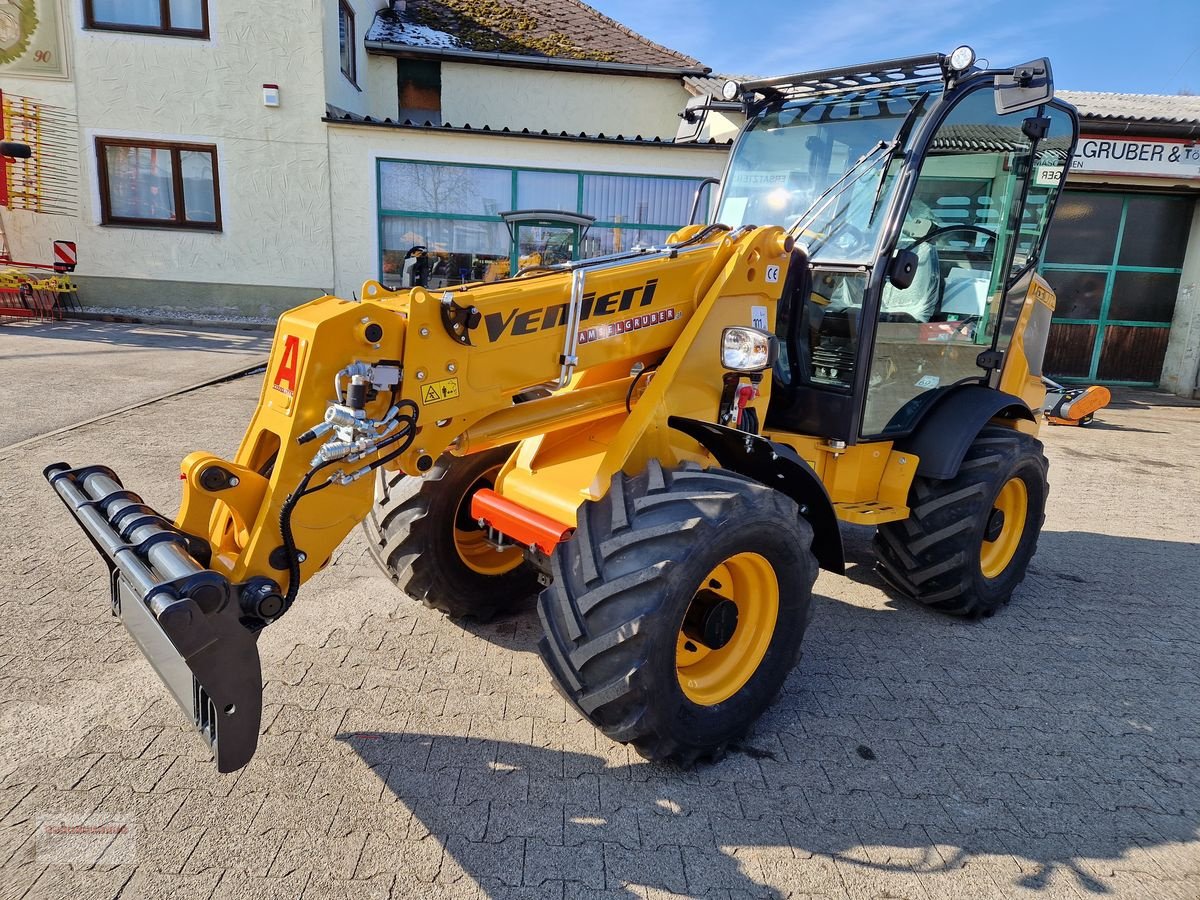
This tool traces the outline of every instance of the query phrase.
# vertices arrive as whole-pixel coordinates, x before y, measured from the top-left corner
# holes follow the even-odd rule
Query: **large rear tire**
[[[545,633],[538,648],[558,688],[580,713],[613,740],[630,743],[643,757],[689,764],[701,757],[715,758],[746,731],[772,701],[796,662],[811,612],[811,590],[818,568],[811,549],[812,531],[791,498],[732,472],[689,465],[667,472],[653,460],[645,472],[633,477],[617,473],[605,498],[581,506],[575,535],[557,548],[552,558],[553,583],[541,593],[538,606]]]
[[[1039,440],[1006,427],[985,426],[968,450],[957,476],[947,481],[916,477],[909,498],[911,513],[909,519],[879,526],[874,542],[879,571],[893,587],[924,605],[952,615],[976,618],[990,616],[1010,600],[1013,592],[1024,576],[1037,547],[1048,492],[1047,463]]]
[[[377,478],[375,504],[363,524],[370,553],[390,579],[409,596],[452,617],[486,621],[532,597],[538,589],[536,573],[525,561],[520,547],[499,552],[486,542],[484,533],[469,515],[470,498],[477,489],[493,487],[497,473],[514,448],[504,447],[465,457],[442,456],[422,478],[411,478],[381,469]]]

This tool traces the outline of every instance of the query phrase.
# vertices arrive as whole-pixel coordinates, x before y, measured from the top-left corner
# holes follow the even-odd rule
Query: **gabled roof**
[[[618,68],[700,74],[706,71],[697,60],[655,43],[578,0],[408,0],[396,9],[386,8],[378,13],[365,38],[370,50],[408,51],[415,55],[496,58],[524,58],[527,63],[592,63],[591,68]]]

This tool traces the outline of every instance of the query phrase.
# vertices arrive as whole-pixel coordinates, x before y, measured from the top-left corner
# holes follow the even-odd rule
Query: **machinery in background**
[[[1086,426],[1092,422],[1096,412],[1108,406],[1111,401],[1111,393],[1108,388],[1098,385],[1083,387],[1069,388],[1044,377],[1043,381],[1047,389],[1046,399],[1043,409],[1047,423],[1056,425]]]

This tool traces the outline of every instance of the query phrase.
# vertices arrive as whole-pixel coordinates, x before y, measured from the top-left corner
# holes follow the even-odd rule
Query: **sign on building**
[[[1101,137],[1097,136],[1081,136],[1071,166],[1072,172],[1091,174],[1109,174],[1166,177],[1189,180],[1200,179],[1200,142],[1173,139]]]
[[[64,20],[62,0],[0,0],[0,74],[24,77],[66,78],[69,74],[63,27]]]

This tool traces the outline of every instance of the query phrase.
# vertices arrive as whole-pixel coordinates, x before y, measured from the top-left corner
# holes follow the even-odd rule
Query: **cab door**
[[[926,406],[953,385],[983,380],[987,370],[980,365],[980,354],[995,345],[1005,299],[1016,278],[1033,266],[1059,187],[1074,133],[1074,119],[1066,109],[1050,104],[1004,115],[996,112],[994,89],[988,83],[960,98],[924,142],[924,151],[893,247],[917,262],[913,282],[903,289],[884,280],[864,314],[873,316],[873,335],[860,430],[862,439],[898,437],[912,429]]]

